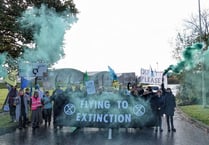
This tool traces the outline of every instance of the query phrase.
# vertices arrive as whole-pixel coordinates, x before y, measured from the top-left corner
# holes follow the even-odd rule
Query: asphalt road
[[[112,136],[108,135],[108,129],[87,128],[74,130],[73,128],[68,127],[64,127],[63,129],[55,131],[52,126],[48,128],[46,128],[43,126],[33,132],[31,127],[22,130],[16,129],[14,132],[5,134],[0,136],[0,145],[209,145],[209,133],[205,130],[198,127],[192,122],[185,119],[180,112],[176,112],[174,117],[174,121],[175,127],[177,131],[175,132],[167,132],[165,122],[165,118],[163,118],[163,127],[164,131],[162,133],[158,132],[156,133],[153,128],[134,129],[130,128],[131,129],[126,129],[122,128],[117,130],[113,130]]]

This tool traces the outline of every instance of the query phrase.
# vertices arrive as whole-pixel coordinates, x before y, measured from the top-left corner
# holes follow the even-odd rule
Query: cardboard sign
[[[48,67],[47,64],[43,63],[22,63],[21,65],[20,63],[19,70],[19,75],[23,77],[40,77],[44,76],[45,72],[46,74],[47,72]]]
[[[85,82],[87,94],[95,94],[96,92],[94,84],[94,81],[92,80],[88,81]]]
[[[140,77],[140,83],[149,84],[161,85],[162,84],[162,80],[163,72],[159,71],[155,71],[148,69],[143,69],[142,67]],[[167,85],[167,76],[164,76],[164,83],[166,82]]]

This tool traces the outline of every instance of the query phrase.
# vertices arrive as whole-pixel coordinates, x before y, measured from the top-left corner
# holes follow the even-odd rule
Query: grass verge
[[[8,90],[6,89],[0,89],[0,112],[1,110],[5,100],[8,93]]]
[[[17,123],[13,122],[9,122],[11,121],[9,113],[1,113],[0,116],[0,128],[5,128],[17,125]]]
[[[14,131],[17,127],[18,124],[15,122],[9,122],[11,121],[10,116],[8,112],[4,112],[6,113],[0,113],[0,135],[2,135],[6,133]]]
[[[189,116],[209,126],[209,106],[208,106],[205,108],[202,107],[202,105],[189,105],[185,106],[179,106],[180,109]]]

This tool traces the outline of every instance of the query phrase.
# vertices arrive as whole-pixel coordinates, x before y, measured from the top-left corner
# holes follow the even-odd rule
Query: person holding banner
[[[137,97],[139,96],[139,91],[138,93],[137,85],[135,84],[133,84],[131,88],[131,91],[130,92],[132,96]]]
[[[58,116],[62,113],[62,109],[63,109],[61,105],[59,105],[63,103],[63,99],[65,101],[64,95],[64,91],[62,90],[60,85],[57,85],[56,89],[53,92],[51,98],[50,96],[50,101],[53,102],[53,125],[55,130],[56,130],[58,126],[59,120]],[[63,126],[59,126],[60,130],[62,127]]]
[[[71,95],[73,91],[72,87],[69,83],[68,85],[64,92],[68,95]]]
[[[162,126],[162,116],[164,113],[164,99],[162,95],[162,91],[160,90],[158,90],[156,94],[152,97],[150,103],[151,101],[151,106],[153,110],[154,115],[156,115],[156,121],[155,132],[158,132],[158,128],[161,133],[163,131]]]

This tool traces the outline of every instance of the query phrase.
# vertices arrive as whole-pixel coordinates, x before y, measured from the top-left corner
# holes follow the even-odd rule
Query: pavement
[[[184,117],[184,119],[186,119],[189,123],[193,124],[197,127],[203,130],[208,133],[209,133],[209,126],[205,124],[200,121],[199,121],[196,119],[189,116],[185,113],[179,108],[177,108],[178,113]]]

